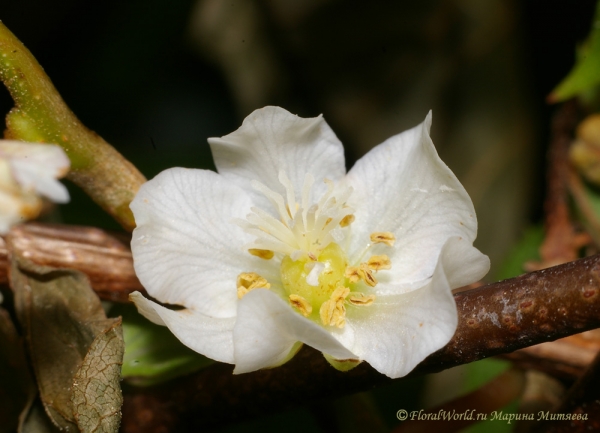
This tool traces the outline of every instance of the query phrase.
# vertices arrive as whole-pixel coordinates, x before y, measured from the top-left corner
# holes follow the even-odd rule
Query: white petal
[[[273,283],[272,278],[279,278],[278,268],[273,260],[267,261],[251,255],[241,247],[253,239],[240,228],[229,221],[236,217],[242,217],[247,214],[251,205],[250,200],[241,190],[212,171],[174,168],[160,173],[157,177],[143,185],[131,204],[137,226],[132,235],[132,249],[136,274],[150,295],[165,303],[180,304],[213,317],[231,317],[235,315],[237,296],[236,279],[241,272],[255,272]]]
[[[442,259],[447,279],[452,289],[468,285],[481,279],[488,273],[490,266],[490,261],[488,257],[482,253],[463,238],[455,237],[448,240],[442,251]]]
[[[233,349],[232,332],[236,318],[220,318],[210,317],[192,309],[170,310],[146,298],[140,292],[133,292],[130,297],[137,307],[139,312],[153,322],[160,325],[167,326],[170,330],[184,345],[205,356],[218,361],[228,363],[233,363]]]
[[[403,377],[430,354],[446,345],[452,337],[457,327],[457,310],[444,269],[444,264],[441,257],[432,278],[428,283],[419,289],[404,294],[378,297],[372,305],[365,307],[349,306],[347,312],[346,331],[340,338],[352,351],[378,371],[392,378]]]
[[[0,157],[6,158],[9,162],[13,175],[18,183],[25,189],[33,190],[57,203],[65,203],[69,201],[69,196],[65,186],[56,179],[65,175],[70,165],[69,160],[62,148],[54,145],[30,143],[8,140],[0,140]]]
[[[238,317],[233,331],[235,362],[235,374],[248,372],[279,365],[287,358],[295,343],[299,341],[330,355],[337,359],[357,359],[355,355],[340,344],[327,330],[302,316],[293,310],[291,306],[269,290],[258,289],[250,292],[239,302]]]
[[[257,180],[285,197],[284,189],[279,180],[279,173],[282,169],[289,178],[299,201],[306,173],[314,174],[313,200],[318,199],[327,190],[322,179],[327,178],[336,181],[342,179],[345,174],[345,164],[343,146],[322,117],[304,119],[292,114],[281,108],[272,106],[256,110],[247,117],[240,128],[231,134],[218,138],[208,138],[218,172],[234,183],[256,197],[253,201],[264,209],[271,209],[271,205],[262,195],[251,188],[249,180]]]
[[[477,223],[473,206],[470,198],[455,176],[438,156],[429,135],[431,116],[430,112],[424,122],[416,127],[389,139],[372,150],[355,164],[348,174],[347,181],[355,189],[348,204],[356,209],[354,222],[351,226],[351,244],[348,249],[350,260],[360,260],[359,256],[369,242],[369,235],[373,232],[392,232],[397,240],[392,248],[378,243],[369,254],[388,254],[392,263],[392,268],[389,272],[389,279],[400,285],[427,280],[432,274],[442,247],[449,237],[459,236],[471,244],[476,237]],[[475,275],[470,282],[477,280]]]

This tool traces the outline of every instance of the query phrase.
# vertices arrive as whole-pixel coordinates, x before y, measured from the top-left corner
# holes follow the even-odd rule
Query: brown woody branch
[[[162,386],[146,389],[129,389],[125,394],[122,429],[124,433],[175,431],[198,431],[236,419],[240,420],[297,404],[303,404],[365,390],[392,381],[364,363],[345,374],[332,369],[319,353],[309,348],[304,348],[294,359],[282,367],[240,375],[232,375],[232,366],[220,364]],[[410,376],[435,372],[456,366],[600,327],[600,254],[454,295],[459,316],[458,329],[449,344],[430,356],[412,372]]]
[[[112,234],[96,228],[33,223],[13,227],[7,236],[10,240],[13,248],[36,264],[60,268],[71,268],[84,272],[88,277],[93,288],[101,299],[120,302],[127,302],[129,293],[143,289],[134,271],[128,235]],[[0,237],[0,283],[8,283],[7,272],[8,262],[6,246]]]

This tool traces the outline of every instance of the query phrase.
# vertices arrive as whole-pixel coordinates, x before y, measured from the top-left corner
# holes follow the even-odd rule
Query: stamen
[[[358,267],[354,267],[350,266],[346,268],[345,277],[348,279],[350,283],[357,283],[360,279],[364,280],[367,285],[374,287],[378,283],[367,263],[361,263]]]
[[[300,250],[295,250],[289,255],[292,260],[295,261],[296,261],[304,257],[304,251]]]
[[[389,232],[375,232],[370,235],[371,242],[375,243],[384,243],[389,246],[393,246],[396,239],[393,233]]]
[[[278,239],[273,236],[267,236],[260,230],[255,228],[251,228],[246,230],[248,234],[252,234],[256,236],[255,241],[244,245],[245,250],[250,248],[259,249],[270,250],[281,253],[285,255],[293,254],[294,249],[284,242]]]
[[[370,305],[374,302],[375,298],[375,295],[365,295],[361,293],[352,293],[349,297],[348,299],[351,304],[358,306],[366,306]]]
[[[303,316],[308,317],[312,312],[312,307],[306,299],[299,295],[291,294],[289,296],[289,300],[292,306],[298,309]]]
[[[366,284],[372,287],[376,286],[378,282],[377,281],[372,272],[368,267],[368,265],[364,263],[361,263],[359,267],[358,272],[362,280],[363,279],[364,280]]]
[[[391,261],[387,255],[374,255],[368,260],[367,264],[368,268],[373,270],[378,271],[382,269],[386,270],[391,269]]]
[[[256,180],[251,183],[253,187],[264,195],[274,207],[278,216],[262,209],[252,208],[252,213],[247,216],[245,223],[234,221],[248,233],[256,236],[256,240],[245,248],[271,250],[288,256],[298,249],[306,254],[311,252],[317,255],[332,242],[340,243],[343,239],[344,234],[339,227],[349,224],[352,220],[351,214],[355,211],[346,205],[346,201],[352,192],[352,188],[347,187],[337,188],[331,180],[325,179],[327,190],[319,199],[317,203],[310,204],[311,196],[311,188],[315,180],[309,173],[305,176],[302,190],[301,205],[297,203],[294,186],[283,170],[279,172],[279,180],[284,187],[286,192],[282,196]]]
[[[311,188],[314,183],[314,178],[311,174],[307,174],[305,178],[303,187],[302,192],[302,217],[304,226],[307,231],[308,229],[307,213],[309,212],[310,205],[309,201],[310,197],[310,192]]]
[[[329,220],[329,215],[328,217],[327,209],[323,207],[319,207],[315,214],[315,220],[313,230],[313,232],[319,233],[323,231]],[[325,204],[331,204],[329,201]],[[330,200],[334,200],[333,196]]]
[[[262,193],[274,206],[278,211],[282,219],[288,217],[283,198],[281,195],[273,191],[259,181],[254,180],[250,183],[254,189]],[[284,224],[287,223],[284,219]]]
[[[340,286],[335,289],[330,298],[321,305],[320,312],[320,317],[323,324],[327,326],[335,326],[339,328],[343,328],[345,324],[345,318],[346,310],[344,302],[350,291],[347,287]]]
[[[250,291],[254,289],[260,288],[264,288],[269,289],[270,285],[267,280],[254,272],[248,273],[241,273],[237,278],[237,291],[238,299],[240,299]]]
[[[289,204],[286,204],[286,208],[288,216],[293,220],[294,220],[297,210],[298,212],[299,206],[296,202],[293,206],[293,212],[291,209]]]
[[[258,257],[265,260],[269,260],[273,258],[274,256],[274,252],[270,250],[261,249],[257,249],[252,248],[247,250],[250,254]]]
[[[359,281],[361,278],[358,267],[354,267],[351,266],[347,267],[345,272],[345,276],[351,283],[355,283]]]
[[[319,209],[323,209],[325,208],[325,204],[330,198],[332,194],[334,189],[334,182],[328,179],[324,179],[324,182],[327,186],[327,191],[321,198],[317,204],[317,205]]]
[[[247,215],[247,220],[266,233],[272,235],[277,238],[290,245],[294,245],[296,240],[296,239],[286,223],[278,220],[273,217],[265,211],[256,207],[252,207],[251,210],[253,213]]]
[[[346,215],[340,222],[339,225],[342,227],[346,227],[350,225],[355,220],[355,216],[352,214],[348,214],[350,215]]]
[[[283,170],[280,170],[278,178],[281,184],[285,187],[287,195],[287,205],[286,207],[290,218],[293,219],[298,207],[295,197],[295,192],[293,186],[291,182]]]

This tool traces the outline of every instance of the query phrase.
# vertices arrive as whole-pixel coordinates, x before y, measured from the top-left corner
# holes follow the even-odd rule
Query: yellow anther
[[[351,304],[358,306],[367,306],[373,303],[375,299],[375,295],[365,295],[361,293],[354,293],[350,295],[348,299]]]
[[[352,214],[345,216],[339,223],[341,227],[346,227],[351,224],[355,220],[355,216]]]
[[[332,299],[343,300],[349,295],[350,291],[350,289],[346,287],[342,286],[338,286],[334,291],[331,296]]]
[[[250,254],[258,257],[265,260],[269,260],[273,258],[274,256],[274,252],[270,250],[256,249],[249,249],[248,251]]]
[[[244,295],[246,295],[249,291],[248,289],[243,287],[244,286],[238,286],[237,291],[237,293],[238,299],[242,299]]]
[[[335,309],[335,303],[328,300],[321,305],[320,310],[320,314],[321,320],[324,325],[329,325]]]
[[[350,283],[354,283],[358,282],[361,278],[358,267],[348,266],[345,271],[345,276],[349,281]]]
[[[373,232],[375,233],[371,233],[370,238],[373,243],[384,243],[389,246],[393,246],[396,239],[393,233],[389,232]]]
[[[255,273],[251,272],[249,273],[241,273],[237,278],[237,294],[239,299],[240,299],[251,290],[259,288],[264,288],[269,289],[270,285],[266,279]]]
[[[325,225],[329,224],[332,220],[332,218],[328,218],[325,223]]]
[[[292,294],[288,297],[291,305],[298,309],[303,316],[308,317],[312,312],[312,307],[308,301],[304,298],[298,295]]]
[[[378,282],[374,276],[371,270],[366,263],[361,263],[359,267],[358,272],[360,276],[365,282],[368,286],[374,287]]]
[[[368,260],[367,265],[368,268],[377,271],[382,269],[386,270],[391,268],[391,261],[387,255],[374,255]]]
[[[378,283],[377,280],[374,276],[372,271],[369,267],[368,263],[361,263],[358,267],[354,267],[350,266],[346,268],[345,276],[350,283],[357,283],[360,279],[364,280],[367,285],[374,287]]]
[[[321,306],[320,311],[320,317],[323,324],[327,326],[335,326],[339,328],[343,328],[345,324],[345,319],[346,309],[344,303],[346,298],[351,291],[347,288],[339,285],[333,292],[329,300],[324,302]]]

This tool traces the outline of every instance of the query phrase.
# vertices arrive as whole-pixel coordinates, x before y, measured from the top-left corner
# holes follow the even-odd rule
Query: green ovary
[[[317,261],[324,264],[325,268],[318,277],[318,286],[312,286],[307,283],[306,279],[312,268],[310,264],[315,263],[308,258],[294,261],[288,256],[284,257],[281,264],[281,276],[284,288],[289,295],[296,295],[300,296],[310,303],[313,308],[311,316],[318,317],[320,308],[323,303],[330,299],[332,293],[337,287],[346,285],[345,271],[347,267],[347,259],[345,253],[337,243],[330,243],[326,248],[321,251],[317,258]]]

